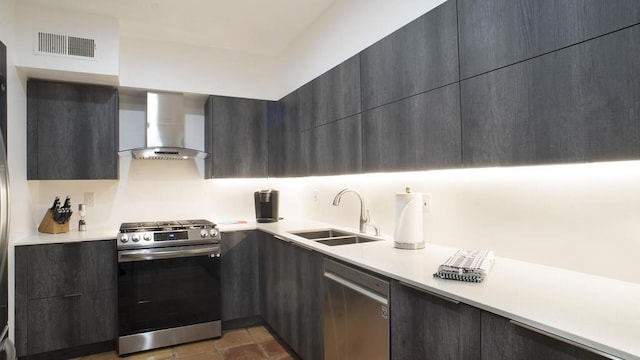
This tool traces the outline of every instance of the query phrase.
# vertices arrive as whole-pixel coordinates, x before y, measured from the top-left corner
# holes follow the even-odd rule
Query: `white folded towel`
[[[494,255],[493,251],[483,250],[468,250],[460,249],[453,255],[446,260],[444,264],[440,265],[434,276],[439,278],[473,282],[481,282],[486,277],[494,262]]]

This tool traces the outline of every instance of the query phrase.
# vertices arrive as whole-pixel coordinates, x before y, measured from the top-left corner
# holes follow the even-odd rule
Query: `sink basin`
[[[367,242],[378,241],[378,239],[369,238],[357,236],[345,236],[347,237],[331,238],[332,239],[317,240],[316,242],[326,245],[331,246],[345,245],[352,244],[363,243]]]
[[[290,233],[310,240],[323,239],[333,238],[337,237],[354,236],[353,234],[332,229],[328,229],[324,230],[303,231],[295,232]]]
[[[303,231],[291,232],[291,234],[329,246],[333,246],[353,244],[369,242],[375,241],[379,241],[380,239],[370,237],[360,236],[359,234],[332,229],[324,229],[322,230]]]

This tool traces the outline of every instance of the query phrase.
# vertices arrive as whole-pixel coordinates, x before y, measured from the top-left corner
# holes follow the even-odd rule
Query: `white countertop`
[[[382,241],[342,246],[327,246],[290,234],[289,231],[333,228],[354,231],[350,229],[309,221],[287,220],[268,224],[258,224],[257,228],[320,252],[431,292],[436,293],[531,326],[624,359],[640,359],[640,285],[577,272],[498,257],[487,278],[481,283],[470,283],[434,278],[433,273],[457,249],[430,244],[420,250],[404,250],[394,248],[392,239],[387,237]]]
[[[70,231],[66,233],[55,234],[39,233],[33,236],[28,237],[16,240],[13,244],[14,246],[46,244],[51,243],[68,243],[73,242],[88,241],[112,239],[116,239],[118,232],[118,228],[112,228],[110,229],[93,229],[85,231]]]
[[[470,283],[433,278],[433,272],[457,249],[431,244],[420,250],[403,250],[394,248],[392,240],[387,236],[381,241],[342,246],[327,246],[289,233],[293,231],[333,228],[351,231],[356,230],[312,221],[287,219],[276,223],[256,223],[219,225],[221,232],[252,230],[258,229],[303,246],[431,292],[439,294],[520,322],[621,358],[640,360],[640,284],[630,283],[583,273],[498,257],[487,278],[481,283]],[[18,241],[14,245],[23,245],[107,239],[115,239],[117,228],[52,235],[43,234]]]

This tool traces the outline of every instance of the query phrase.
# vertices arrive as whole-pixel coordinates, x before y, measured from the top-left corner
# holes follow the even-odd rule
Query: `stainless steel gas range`
[[[117,238],[118,268],[118,351],[119,355],[221,336],[220,283],[220,235],[215,223],[205,220],[184,220],[155,222],[123,223]]]

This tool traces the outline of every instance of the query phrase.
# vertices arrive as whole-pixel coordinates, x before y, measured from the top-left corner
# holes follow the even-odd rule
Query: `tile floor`
[[[171,360],[175,359],[184,360],[290,360],[294,358],[278,342],[264,326],[249,328],[224,332],[220,339],[208,340],[167,348],[138,353],[125,357],[120,357],[114,352],[97,354],[80,358],[74,360],[116,360],[120,359],[135,360]]]

